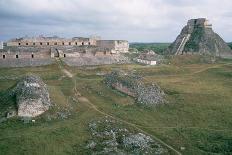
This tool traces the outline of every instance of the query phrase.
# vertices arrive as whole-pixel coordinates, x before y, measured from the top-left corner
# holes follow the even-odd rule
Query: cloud
[[[230,41],[230,34],[232,31],[231,22],[232,14],[231,10],[232,6],[231,0],[146,0],[78,0],[10,0],[0,0],[0,39],[4,40],[9,38],[27,35],[31,36],[40,34],[49,35],[59,35],[64,37],[83,36],[88,36],[94,34],[102,36],[105,39],[126,39],[130,41],[157,42],[168,42],[173,41],[189,18],[207,17],[213,25],[215,31],[219,33],[225,40]]]

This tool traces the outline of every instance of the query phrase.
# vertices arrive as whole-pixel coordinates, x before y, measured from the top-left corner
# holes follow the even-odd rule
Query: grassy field
[[[47,120],[47,114],[54,113],[58,110],[55,106],[44,115],[37,119],[35,123],[24,124],[22,121],[15,119],[0,124],[0,154],[64,154],[86,154],[85,149],[86,141],[90,138],[90,134],[88,130],[88,123],[93,120],[109,115],[120,121],[130,128],[141,130],[160,139],[164,142],[183,154],[191,155],[200,154],[231,154],[232,152],[232,89],[232,61],[228,60],[221,60],[214,64],[196,63],[192,62],[188,63],[176,63],[151,67],[132,64],[128,65],[109,65],[93,67],[72,67],[64,66],[64,68],[74,75],[72,78],[66,76],[58,64],[42,67],[0,69],[0,76],[6,79],[0,78],[0,98],[1,110],[6,104],[2,97],[7,89],[15,85],[18,79],[26,74],[31,73],[41,76],[44,81],[48,86],[52,102],[61,108],[72,107],[71,116],[65,120],[61,119],[57,119]],[[153,108],[145,108],[135,105],[133,98],[120,93],[105,86],[102,81],[104,77],[97,74],[100,73],[106,73],[116,69],[128,71],[132,71],[144,77],[145,82],[156,82],[163,88],[168,95],[169,103]],[[75,101],[74,99],[76,92],[80,93],[88,102],[84,100]],[[176,154],[171,149],[170,154]],[[181,146],[186,149],[180,150]],[[178,58],[183,60],[183,57]],[[12,104],[13,101],[8,101]]]

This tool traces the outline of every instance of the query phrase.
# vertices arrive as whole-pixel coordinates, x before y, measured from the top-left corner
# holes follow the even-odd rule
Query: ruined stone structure
[[[129,45],[127,41],[119,40],[98,40],[97,42],[97,46],[100,47],[107,49],[112,49],[112,53],[127,53],[129,48]]]
[[[113,72],[105,76],[105,81],[104,79],[105,84],[109,87],[111,87],[119,91],[135,98],[138,104],[145,106],[155,106],[160,104],[164,104],[166,102],[165,98],[165,94],[163,90],[157,85],[153,83],[147,85],[143,82],[142,78],[137,76],[133,74],[124,73],[120,72]]]
[[[97,40],[100,38],[93,37],[91,38],[75,37],[71,39],[68,39],[56,37],[36,37],[30,38],[26,37],[17,39],[19,38],[9,40],[6,45],[8,46],[6,47],[27,47],[46,48],[50,48],[63,47],[63,49],[69,47],[79,47],[88,46],[89,48],[94,47],[98,47],[98,51],[99,49],[102,50],[107,49],[113,53],[124,53],[128,52],[129,46],[128,41],[122,40]]]
[[[7,42],[7,46],[31,46],[36,47],[61,46],[70,46],[74,45],[78,46],[85,45],[96,45],[96,40],[91,38],[75,37],[71,39],[60,38],[55,36],[56,37],[45,37],[39,36],[41,37],[37,37],[29,38],[30,37],[18,38],[12,39]]]
[[[35,117],[40,115],[46,111],[48,110],[51,105],[48,90],[45,83],[44,83],[40,77],[34,75],[30,75],[23,78],[17,85],[13,91],[14,91],[18,108],[18,116],[23,117]]]
[[[137,58],[134,59],[134,60],[139,63],[147,65],[157,65],[157,63],[161,61],[162,57],[162,56],[155,53],[154,51],[150,50],[146,50],[142,52],[141,53]]]
[[[232,56],[232,51],[219,35],[215,33],[212,29],[212,24],[210,24],[208,20],[204,18],[200,18],[198,19],[193,19],[189,20],[187,24],[182,30],[180,34],[175,41],[171,44],[167,50],[167,53],[172,54],[178,55],[185,54],[206,54],[215,56],[224,57]]]
[[[3,49],[3,43],[4,42],[0,41],[0,49]]]
[[[91,60],[96,58],[95,57],[102,57],[110,59],[110,57],[120,55],[120,53],[124,53],[128,52],[129,46],[128,41],[120,40],[101,40],[97,37],[86,38],[80,37],[76,37],[69,39],[62,38],[56,37],[45,37],[41,36],[39,37],[33,37],[31,38],[27,37],[9,40],[6,44],[5,48],[0,50],[0,59],[2,59],[0,66],[8,67],[7,66],[11,67],[13,65],[8,65],[7,63],[12,61],[16,67],[24,65],[16,65],[18,64],[25,63],[25,67],[33,63],[30,62],[36,61],[35,65],[41,65],[42,63],[41,61],[46,59],[46,63],[45,64],[51,63],[53,61],[47,61],[47,60],[51,60],[56,57],[63,58],[73,58],[82,59],[82,57],[87,57]],[[88,62],[84,62],[84,64],[88,65]],[[94,63],[90,64],[93,65]],[[100,64],[102,63],[97,63]]]

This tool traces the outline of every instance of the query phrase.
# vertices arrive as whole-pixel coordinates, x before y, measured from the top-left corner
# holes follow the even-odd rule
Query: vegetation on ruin
[[[232,50],[232,42],[231,42],[227,44],[229,45],[229,46]]]
[[[232,60],[221,60],[213,64],[200,62],[197,57],[192,56],[192,61],[184,56],[179,56],[170,60],[171,65],[149,66],[144,66],[135,64],[127,65],[109,65],[90,67],[71,67],[63,66],[74,75],[72,80],[64,74],[57,64],[41,67],[9,68],[0,68],[0,109],[4,108],[7,103],[3,99],[6,90],[10,88],[16,84],[18,80],[29,72],[40,76],[47,85],[50,93],[52,103],[58,105],[59,109],[55,107],[51,109],[33,123],[25,124],[21,121],[14,118],[0,124],[0,153],[5,155],[12,154],[82,154],[87,152],[83,149],[91,137],[88,126],[91,121],[103,118],[107,113],[119,121],[127,128],[131,128],[135,130],[138,128],[160,139],[183,154],[231,154],[232,150],[232,122],[231,118],[232,114],[232,98],[231,94],[232,90]],[[110,73],[114,69],[126,71],[133,71],[140,76],[144,77],[145,82],[156,82],[164,89],[169,98],[169,104],[162,105],[155,108],[142,108],[135,104],[133,98],[118,92],[106,86],[103,82],[104,76],[97,73]],[[49,114],[54,114],[62,107],[72,107],[70,116],[64,119],[60,118],[48,119]],[[75,102],[75,92],[77,91],[88,100],[81,98]],[[9,103],[15,100],[9,97]],[[76,81],[76,91],[75,86],[74,81]],[[96,108],[102,112],[97,111]]]
[[[190,37],[185,46],[185,51],[189,51],[194,52],[199,51],[199,43],[201,40],[204,33],[204,28],[200,27],[196,27],[196,29],[195,27]]]
[[[113,71],[113,72],[107,75],[106,76],[104,80],[105,83],[110,87],[113,85],[111,84],[119,83],[123,84],[122,85],[132,89],[134,89],[142,82],[138,81],[142,78],[135,75],[132,73],[122,73],[115,71]],[[125,75],[126,74],[128,75]]]

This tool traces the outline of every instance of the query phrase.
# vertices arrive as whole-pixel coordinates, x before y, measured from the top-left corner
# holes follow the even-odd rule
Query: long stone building
[[[129,46],[128,41],[122,40],[98,40],[95,38],[73,37],[75,38],[68,39],[56,37],[34,37],[30,38],[26,37],[24,38],[18,38],[12,39],[6,42],[6,48],[2,50],[1,51],[1,57],[2,59],[13,58],[33,58],[38,57],[36,58],[49,57],[65,57],[70,55],[70,56],[74,57],[79,55],[81,55],[76,53],[83,53],[90,52],[94,55],[98,55],[111,54],[115,54],[124,53],[128,52]]]
[[[85,37],[76,37],[68,39],[64,38],[56,37],[46,37],[40,36],[38,37],[27,37],[11,39],[5,43],[5,47],[2,49],[0,49],[0,67],[2,63],[4,67],[10,65],[4,65],[11,62],[16,64],[12,66],[18,66],[17,64],[23,64],[27,63],[30,64],[34,61],[37,64],[44,64],[36,62],[46,59],[50,61],[55,57],[66,58],[67,61],[72,58],[73,62],[75,62],[74,58],[78,59],[78,61],[82,60],[87,61],[89,60],[89,64],[94,65],[96,59],[100,65],[102,59],[102,64],[106,64],[103,62],[107,60],[107,64],[113,63],[118,61],[112,62],[112,59],[118,56],[122,53],[127,53],[129,49],[129,45],[128,41],[124,40],[102,40],[97,37],[83,38]],[[82,63],[88,65],[88,62],[84,62]]]
[[[73,46],[90,45],[96,45],[96,40],[91,38],[76,37],[69,39],[61,38],[54,36],[56,37],[45,37],[39,36],[41,37],[36,37],[28,38],[30,37],[18,38],[12,39],[7,42],[7,46],[29,46],[40,47],[57,46]]]

